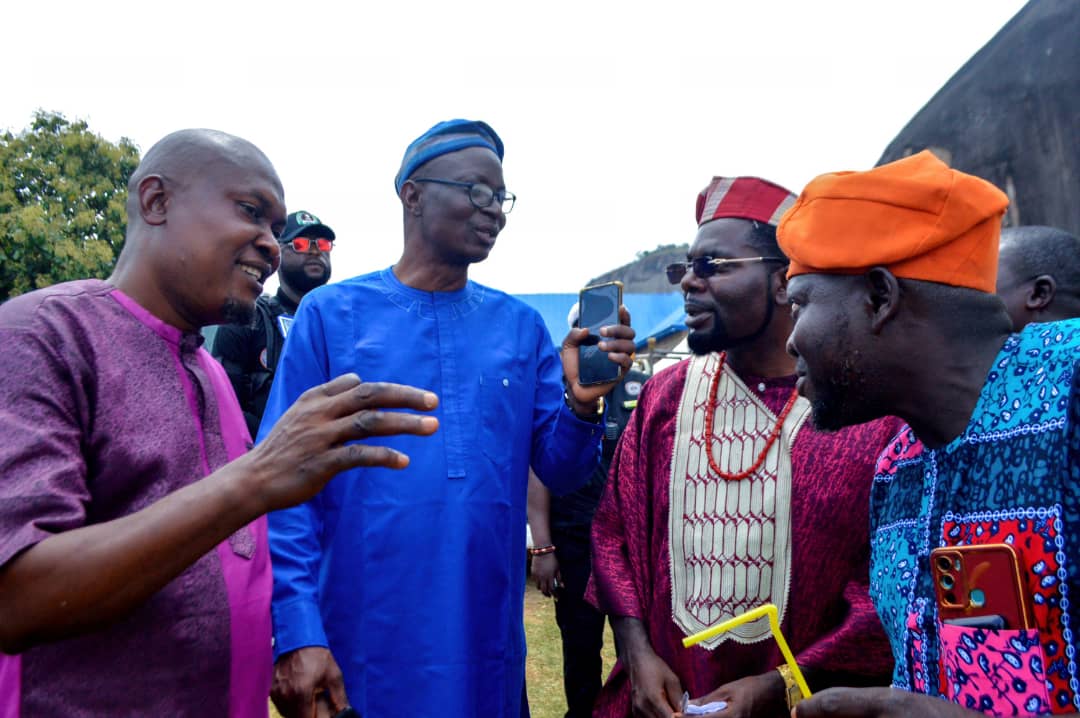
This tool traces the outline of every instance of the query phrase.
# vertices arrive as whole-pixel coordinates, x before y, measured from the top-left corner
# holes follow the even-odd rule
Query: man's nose
[[[506,216],[502,208],[502,204],[496,197],[492,202],[485,207],[481,208],[481,212],[493,218],[497,222],[499,227],[502,228],[505,224],[506,220]]]
[[[704,280],[697,276],[694,272],[691,265],[687,264],[685,273],[680,281],[680,286],[684,294],[697,293],[704,290]]]
[[[260,252],[272,266],[272,271],[276,271],[280,264],[281,247],[271,231],[268,229],[259,234],[255,241],[256,246]]]
[[[796,348],[794,340],[794,330],[786,340],[785,347],[788,354],[795,359],[799,359],[799,354]]]

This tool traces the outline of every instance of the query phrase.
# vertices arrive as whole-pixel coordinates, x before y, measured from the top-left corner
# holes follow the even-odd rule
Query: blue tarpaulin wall
[[[632,293],[624,294],[623,302],[631,314],[631,322],[636,332],[636,340],[639,350],[644,347],[649,337],[661,339],[675,332],[685,330],[683,296],[677,292],[663,294],[644,294]],[[560,345],[568,330],[567,316],[571,307],[578,299],[578,294],[520,294],[514,295],[540,313],[555,344]]]

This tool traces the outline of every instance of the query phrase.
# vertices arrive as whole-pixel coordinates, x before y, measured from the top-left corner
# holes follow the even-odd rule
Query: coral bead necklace
[[[780,436],[784,422],[792,409],[798,396],[797,389],[793,389],[792,393],[779,415],[773,428],[761,452],[751,467],[741,472],[731,473],[721,470],[713,457],[712,446],[714,442],[713,427],[714,418],[716,411],[719,382],[726,359],[726,352],[721,352],[719,359],[719,364],[711,381],[710,392],[706,408],[705,423],[705,436],[706,452],[710,469],[725,480],[740,480],[753,474],[760,468],[773,444]]]

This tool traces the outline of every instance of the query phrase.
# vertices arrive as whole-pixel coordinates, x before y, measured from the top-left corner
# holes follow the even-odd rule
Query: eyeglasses
[[[312,238],[300,236],[281,244],[290,244],[295,252],[300,253],[307,253],[313,241],[320,252],[329,253],[332,249],[334,245],[333,241],[327,238]]]
[[[486,184],[477,182],[473,183],[454,181],[432,178],[412,178],[413,182],[425,182],[466,188],[469,199],[473,206],[478,209],[484,209],[491,205],[494,201],[498,201],[504,214],[510,213],[516,201],[516,195],[503,189],[496,191]]]
[[[715,258],[708,256],[701,256],[689,261],[674,263],[667,266],[665,271],[670,284],[679,284],[688,270],[692,269],[695,275],[700,278],[705,279],[714,275],[723,267],[731,264],[765,262],[772,262],[787,263],[788,259],[777,257],[727,258]]]

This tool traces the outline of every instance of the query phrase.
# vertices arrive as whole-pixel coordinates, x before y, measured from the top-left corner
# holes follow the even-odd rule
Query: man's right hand
[[[324,647],[311,646],[295,650],[280,656],[275,664],[270,698],[283,718],[310,718],[317,715],[317,709],[329,706],[331,716],[348,706],[342,672],[328,649]]]
[[[199,481],[195,481],[136,512],[108,522],[90,524],[50,535],[8,562],[0,573],[0,650],[16,654],[37,645],[87,633],[122,619],[229,535],[266,512],[298,504],[315,495],[337,473],[356,466],[406,467],[409,457],[388,448],[346,442],[369,437],[401,434],[430,435],[439,428],[437,418],[392,409],[431,411],[439,402],[432,392],[395,384],[364,383],[354,374],[348,374],[303,393],[259,446]]]
[[[561,576],[558,561],[554,552],[531,557],[531,574],[540,592],[546,597],[553,597],[561,587]]]
[[[627,666],[632,689],[632,706],[634,718],[669,718],[679,711],[683,689],[678,678],[666,663],[651,650],[637,650]]]
[[[260,514],[302,503],[318,493],[329,480],[342,471],[360,466],[373,467],[404,468],[409,462],[408,456],[387,447],[345,443],[370,437],[404,434],[429,435],[438,430],[437,418],[400,411],[382,411],[386,409],[407,409],[415,411],[430,411],[439,404],[435,393],[407,386],[388,383],[363,383],[356,374],[347,374],[307,391],[282,415],[268,435],[249,453],[236,461],[243,462],[263,505]]]

